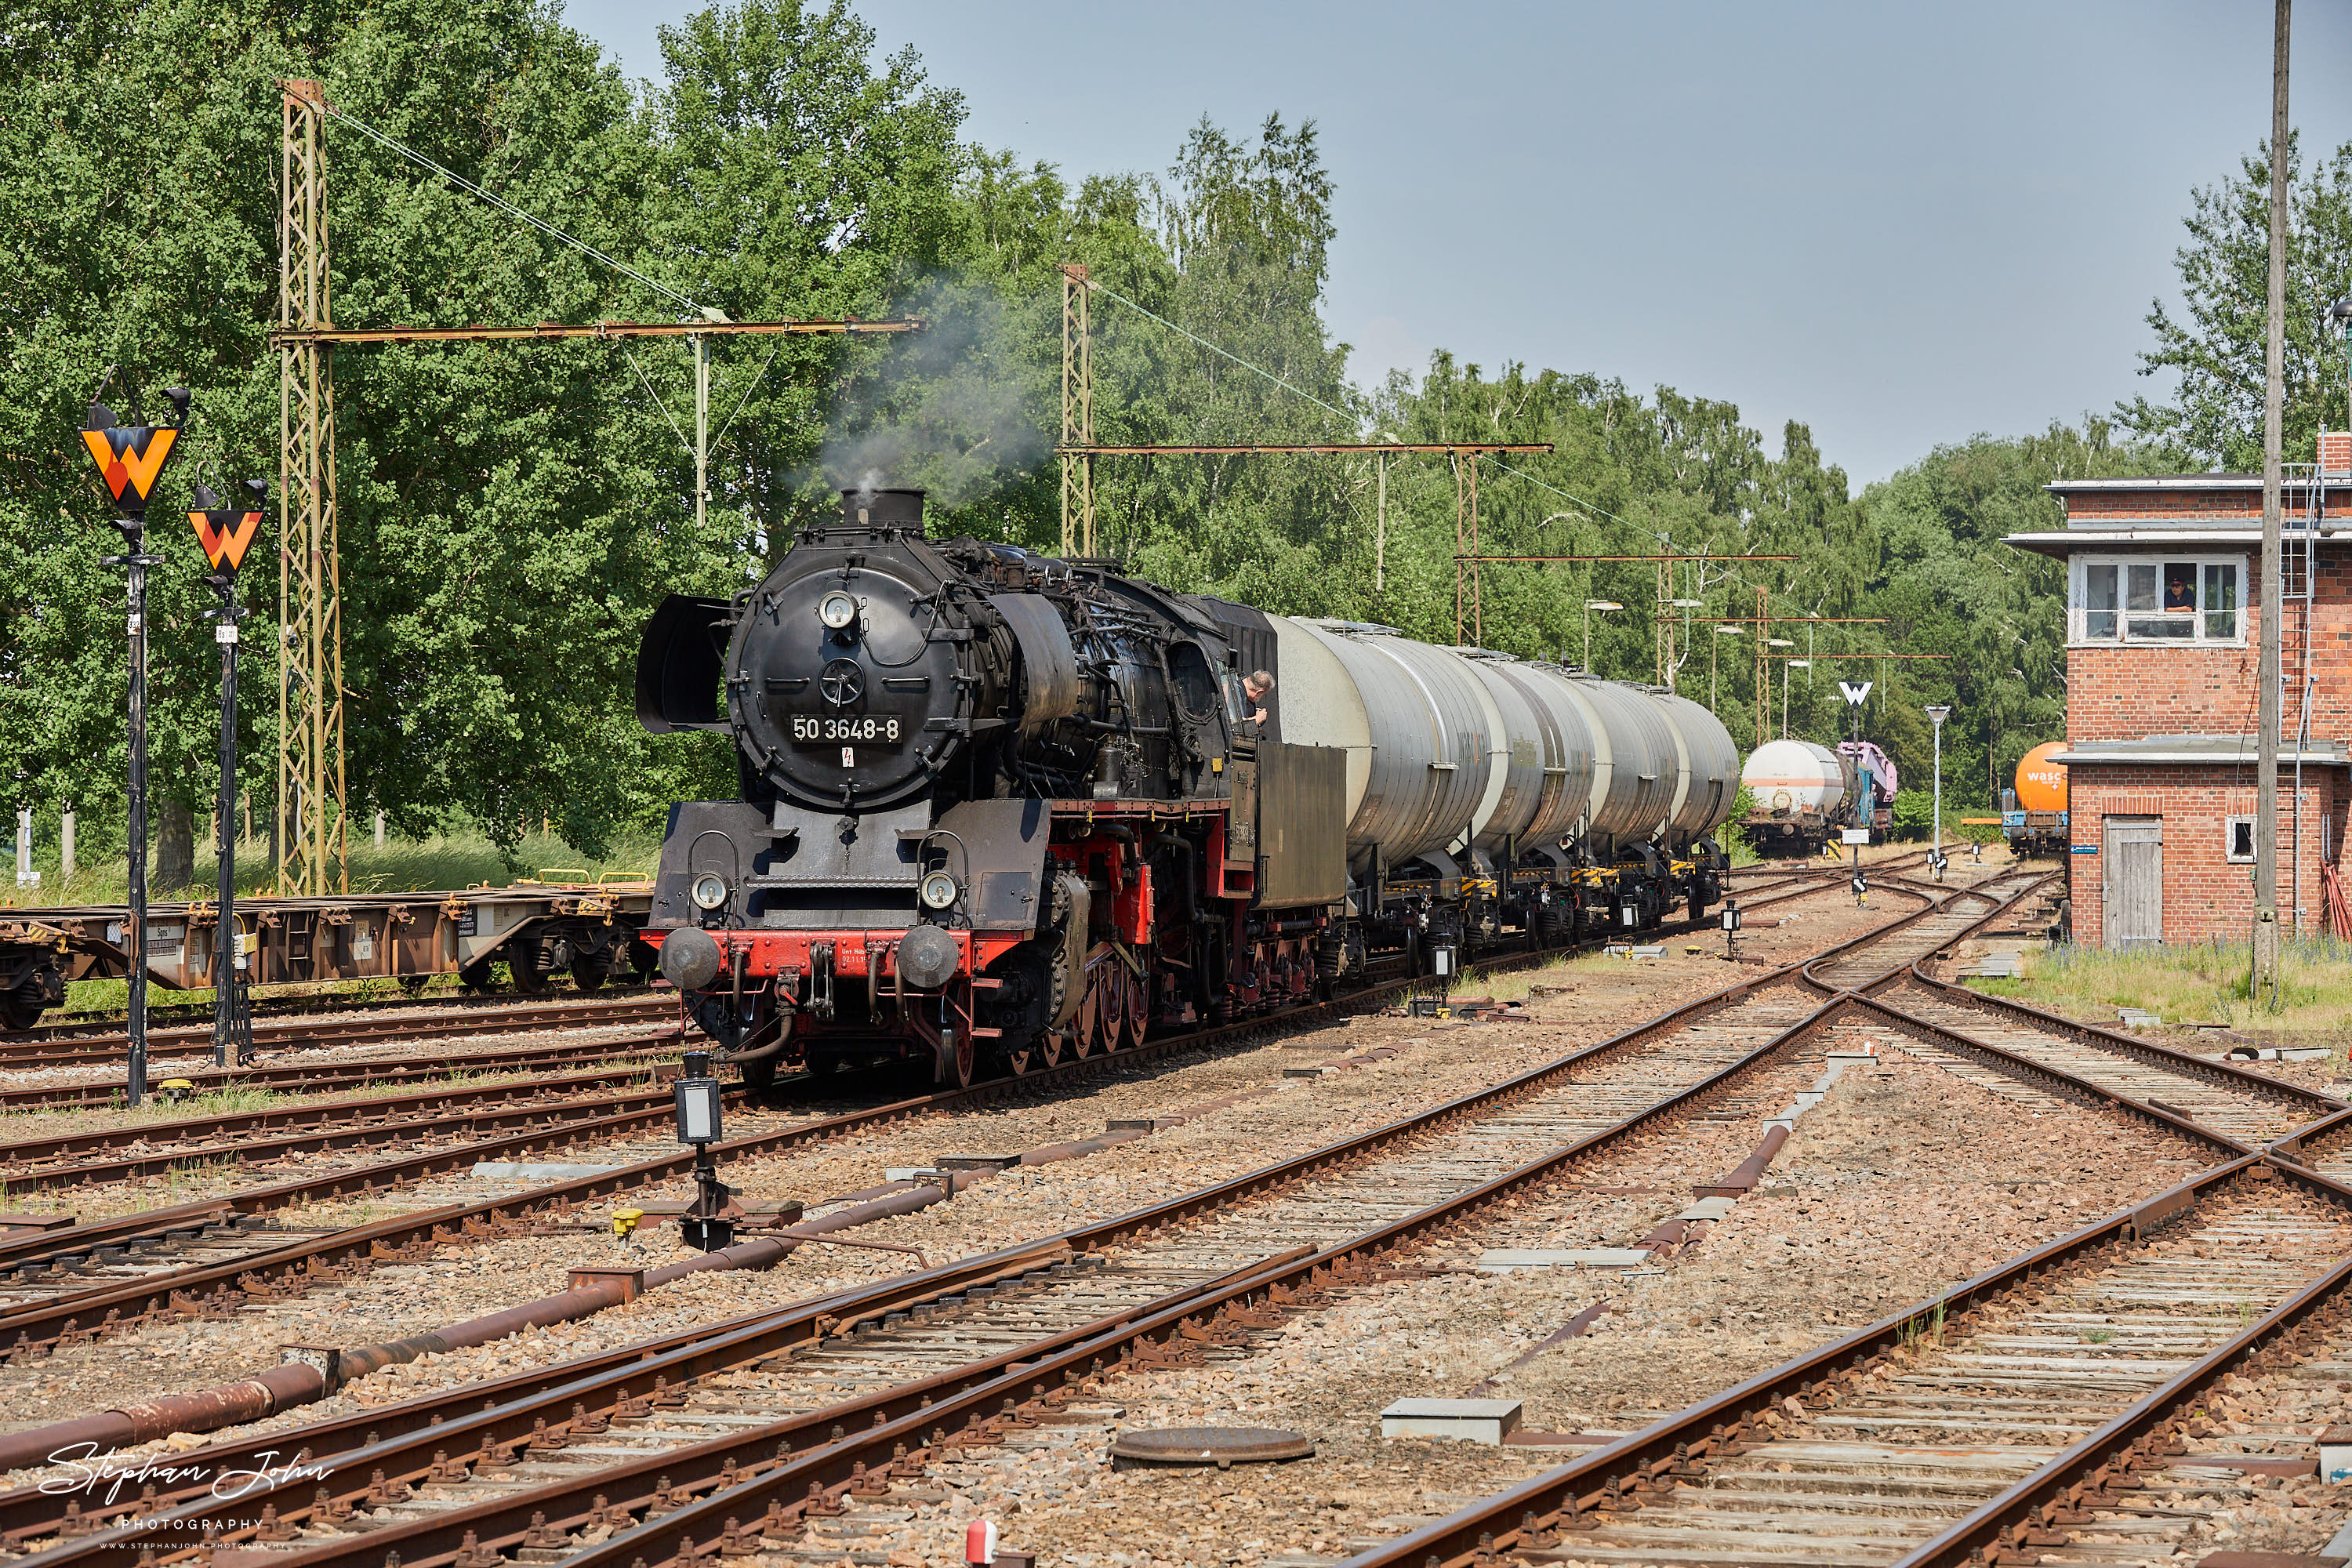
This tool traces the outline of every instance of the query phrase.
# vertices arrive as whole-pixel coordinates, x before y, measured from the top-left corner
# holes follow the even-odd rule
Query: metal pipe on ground
[[[420,1335],[363,1346],[280,1365],[257,1375],[194,1394],[172,1395],[75,1420],[0,1436],[0,1472],[58,1462],[53,1456],[75,1450],[99,1455],[181,1432],[203,1432],[239,1425],[325,1398],[354,1379],[426,1356],[486,1344],[523,1331],[576,1320],[628,1301],[634,1294],[620,1279],[605,1279]],[[793,1233],[751,1239],[644,1273],[641,1287],[652,1289],[700,1271],[772,1268],[808,1240],[930,1207],[994,1173],[940,1172],[940,1181],[891,1183],[851,1196],[865,1200],[792,1228]],[[1094,1138],[1043,1147],[1022,1154],[1022,1165],[1040,1164],[1083,1156],[1147,1135],[1142,1129],[1123,1129]]]
[[[1776,1123],[1769,1131],[1757,1151],[1734,1170],[1711,1184],[1693,1188],[1696,1195],[1736,1197],[1744,1195],[1757,1185],[1777,1153],[1789,1139],[1790,1129],[1784,1123]]]
[[[488,1343],[525,1331],[583,1318],[629,1300],[634,1294],[620,1279],[605,1279],[426,1333],[289,1363],[257,1375],[198,1393],[170,1395],[93,1415],[0,1436],[0,1472],[58,1462],[53,1456],[76,1450],[96,1455],[183,1432],[204,1432],[243,1424],[325,1398],[352,1380],[426,1356]],[[703,1270],[771,1268],[802,1246],[800,1238],[758,1237],[644,1273],[643,1288],[654,1288]],[[944,1202],[949,1195],[936,1185],[909,1185],[888,1196],[856,1205],[795,1227],[805,1237],[851,1228]],[[984,1173],[954,1173],[950,1179],[958,1188]]]

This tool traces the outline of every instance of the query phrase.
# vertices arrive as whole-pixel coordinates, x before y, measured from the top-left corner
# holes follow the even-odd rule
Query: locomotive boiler
[[[740,798],[673,807],[646,935],[700,1027],[757,1083],[794,1061],[819,1067],[914,1054],[959,1084],[986,1067],[1019,1072],[1199,1024],[1313,998],[1379,953],[1521,937],[1546,945],[1586,930],[1652,928],[1679,904],[1696,918],[1718,897],[1728,861],[1711,836],[1731,812],[1738,759],[1714,716],[1685,700],[1484,650],[1432,647],[1376,625],[1296,620],[1127,576],[1105,561],[1052,559],[1010,544],[925,537],[919,490],[845,491],[840,521],[808,529],[761,584],[730,600],[672,596],[646,626],[637,668],[637,712],[649,730],[721,731],[734,742]],[[1272,674],[1271,699],[1253,699],[1246,677]]]

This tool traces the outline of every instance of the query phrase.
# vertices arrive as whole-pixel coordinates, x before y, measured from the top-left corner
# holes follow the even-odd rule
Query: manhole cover
[[[1214,1465],[1223,1469],[1234,1464],[1286,1461],[1313,1456],[1314,1440],[1284,1429],[1244,1427],[1178,1427],[1122,1431],[1110,1447],[1115,1467],[1132,1465],[1191,1466]]]

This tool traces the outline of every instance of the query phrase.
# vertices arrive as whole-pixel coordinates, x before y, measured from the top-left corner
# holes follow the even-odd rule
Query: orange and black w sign
[[[128,512],[143,515],[154,482],[173,448],[179,432],[175,427],[118,426],[81,432],[113,499]]]
[[[189,511],[188,515],[200,544],[215,570],[234,573],[239,569],[243,558],[256,536],[263,514],[258,510],[215,510]]]

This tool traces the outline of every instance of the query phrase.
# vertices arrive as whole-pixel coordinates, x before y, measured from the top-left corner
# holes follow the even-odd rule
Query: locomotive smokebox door
[[[892,807],[928,792],[938,767],[971,733],[972,715],[964,710],[959,649],[970,641],[971,628],[947,625],[940,604],[905,561],[881,559],[844,552],[841,566],[767,584],[747,605],[728,654],[727,703],[743,755],[780,794],[803,805],[823,809]]]

